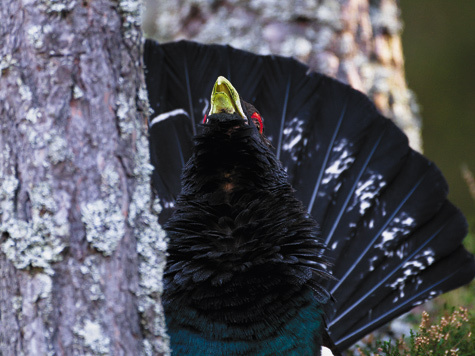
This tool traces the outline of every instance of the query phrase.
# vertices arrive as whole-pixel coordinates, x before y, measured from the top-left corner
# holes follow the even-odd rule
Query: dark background
[[[405,26],[402,39],[405,58],[406,76],[409,86],[415,93],[420,106],[423,123],[423,153],[436,163],[448,180],[450,188],[449,197],[465,214],[473,227],[475,220],[475,200],[471,195],[461,173],[461,166],[465,163],[474,175],[475,173],[475,0],[400,0],[402,18]]]

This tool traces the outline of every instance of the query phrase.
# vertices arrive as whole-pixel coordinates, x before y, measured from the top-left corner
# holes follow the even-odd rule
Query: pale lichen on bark
[[[138,298],[138,307],[141,314],[144,336],[142,354],[148,356],[156,355],[159,351],[166,355],[170,353],[169,340],[166,336],[165,320],[160,298],[163,291],[163,282],[162,277],[166,262],[167,237],[164,231],[158,223],[158,215],[160,208],[158,200],[153,199],[150,191],[151,183],[151,175],[154,168],[150,163],[148,138],[144,135],[140,135],[136,141],[136,155],[134,173],[138,183],[132,196],[128,221],[130,225],[134,228],[134,232],[137,237],[137,252],[139,256],[139,287],[136,293]],[[145,90],[142,86],[137,93],[137,98],[143,111],[148,113],[148,102]]]
[[[127,222],[132,228],[137,239],[137,252],[139,256],[138,272],[139,276],[139,285],[136,294],[138,298],[138,306],[142,321],[142,329],[144,334],[142,354],[146,355],[169,354],[169,342],[166,336],[166,329],[160,297],[163,290],[163,283],[162,278],[166,260],[166,234],[158,223],[158,213],[159,205],[156,200],[152,198],[151,189],[151,174],[154,168],[150,163],[148,139],[136,118],[137,116],[136,105],[141,108],[144,113],[148,112],[147,98],[145,89],[141,87],[137,92],[135,97],[127,99],[121,92],[118,96],[117,109],[122,136],[137,135],[134,140],[135,161],[132,173],[137,183],[132,194]]]
[[[86,229],[86,236],[87,240],[92,246],[106,255],[109,256],[114,252],[125,232],[125,220],[122,212],[115,202],[110,199],[104,198],[83,205],[81,209],[82,217],[81,217]]]
[[[114,252],[126,231],[125,227],[126,219],[121,207],[121,201],[123,201],[123,196],[120,181],[120,177],[116,170],[111,166],[105,166],[101,174],[101,181],[100,190],[102,195],[101,198],[91,202],[84,203],[81,207],[81,217],[86,229],[86,239],[92,246],[103,253],[104,255],[109,256]]]
[[[166,333],[164,317],[160,299],[163,287],[162,276],[166,261],[166,236],[158,222],[157,204],[151,193],[151,175],[153,168],[150,163],[148,139],[144,131],[145,120],[141,122],[136,118],[141,115],[148,115],[149,111],[147,92],[144,83],[145,78],[141,77],[142,81],[138,87],[132,87],[137,83],[127,82],[119,79],[121,89],[118,94],[116,104],[116,111],[119,122],[122,137],[133,137],[133,149],[135,153],[133,169],[130,173],[134,176],[136,183],[130,202],[127,222],[132,228],[137,240],[136,247],[139,258],[138,265],[138,271],[139,277],[137,295],[143,335],[142,348],[142,355],[170,354],[169,343]],[[124,19],[122,27],[126,41],[134,39],[138,36],[142,21],[141,14],[142,9],[139,2],[130,0],[121,0],[119,4],[119,9]],[[138,68],[142,66],[140,56],[135,64]],[[136,94],[131,97],[130,92],[134,92]]]
[[[123,31],[125,39],[130,39],[137,43],[142,37],[142,29],[141,31],[143,5],[142,1],[132,0],[119,0],[119,10],[122,16],[123,21],[122,24],[124,31]]]
[[[30,192],[31,210],[31,222],[16,218],[13,211],[4,210],[2,216],[0,232],[7,233],[9,238],[2,244],[2,250],[17,268],[26,269],[33,267],[42,268],[47,274],[54,274],[51,264],[62,259],[61,253],[65,247],[61,237],[67,236],[69,232],[68,223],[61,214],[58,214],[56,204],[52,196],[51,185],[43,181],[43,183],[31,188]],[[5,180],[1,187],[0,196],[11,203],[5,203],[12,208],[13,197],[18,183],[15,178],[10,177]],[[10,218],[3,218],[10,215]],[[15,188],[14,192],[11,188]]]
[[[9,161],[14,159],[10,145],[5,142],[2,148],[2,170],[0,174],[0,197],[1,201],[0,224],[0,232],[5,235],[0,248],[7,257],[17,268],[26,269],[33,267],[42,268],[47,274],[53,274],[52,263],[61,260],[61,254],[66,245],[61,239],[69,233],[68,222],[63,213],[58,207],[52,193],[51,180],[47,178],[42,182],[36,185],[30,184],[27,189],[30,206],[28,221],[19,217],[17,211],[17,196],[20,182],[18,178],[16,168],[13,167],[9,169],[6,166]],[[23,90],[23,97],[31,101],[31,94],[30,90]],[[5,173],[12,169],[13,172]]]
[[[79,268],[81,272],[84,276],[87,282],[89,289],[90,294],[89,299],[92,301],[104,300],[105,298],[103,287],[103,281],[102,276],[104,272],[101,268],[100,257],[96,254],[87,256],[82,264]]]
[[[46,8],[46,12],[51,13],[59,13],[68,12],[72,10],[77,4],[78,3],[74,0],[41,0],[40,3],[42,3]]]
[[[166,261],[166,235],[158,223],[158,204],[151,194],[151,174],[154,167],[150,164],[148,139],[144,131],[145,120],[141,122],[136,118],[142,115],[148,115],[149,111],[147,92],[143,80],[137,88],[136,83],[119,78],[120,90],[117,96],[116,111],[122,138],[133,138],[134,164],[131,174],[135,177],[136,184],[131,196],[127,221],[132,228],[137,240],[136,244],[137,252],[139,257],[138,266],[139,281],[136,293],[138,300],[138,306],[141,318],[143,336],[142,347],[142,355],[170,354],[169,342],[166,336],[165,322],[160,298],[163,290],[162,276]],[[129,0],[121,0],[118,6],[123,18],[122,28],[126,42],[138,36],[142,21],[140,2]],[[141,67],[141,56],[134,65]],[[136,95],[129,95],[132,91]]]
[[[74,326],[74,333],[82,339],[83,339],[84,343],[89,350],[90,351],[85,353],[85,355],[89,356],[109,355],[111,354],[110,345],[110,338],[104,334],[101,326],[98,321],[92,321],[87,319],[81,323]]]
[[[35,177],[29,177],[23,182],[23,190],[29,201],[29,213],[23,217],[19,215],[16,207],[19,188],[18,167],[10,168],[13,172],[3,177],[2,191],[3,209],[0,220],[0,230],[6,237],[1,245],[1,249],[17,268],[26,269],[31,267],[42,268],[47,274],[53,274],[52,263],[62,260],[61,253],[67,245],[64,238],[69,235],[69,223],[62,208],[62,204],[57,204],[58,197],[53,194],[53,178],[46,170],[55,164],[66,160],[69,156],[64,140],[58,136],[55,130],[43,130],[52,123],[47,119],[38,125],[38,118],[44,118],[42,112],[33,104],[33,93],[30,87],[22,78],[18,63],[8,68],[9,77],[21,100],[17,108],[19,119],[18,131],[27,137],[27,142],[24,148],[32,153],[32,157],[28,157],[29,162],[21,162],[27,165],[30,161],[33,166],[40,167],[43,172],[43,177],[36,181]],[[11,146],[5,142],[3,153],[3,159],[5,163],[14,159]]]
[[[134,110],[131,109],[135,107],[135,101],[133,97],[129,97],[126,93],[119,93],[116,103],[116,109],[117,117],[119,121],[119,125],[121,134],[124,138],[130,135],[134,132],[135,128],[133,124],[134,116],[133,118]]]

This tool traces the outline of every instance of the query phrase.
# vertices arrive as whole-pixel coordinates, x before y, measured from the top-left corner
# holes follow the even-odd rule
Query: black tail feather
[[[412,289],[405,290],[408,294],[401,298],[397,291],[393,291],[384,298],[378,301],[374,307],[365,310],[365,305],[359,306],[357,311],[351,314],[347,314],[344,322],[340,322],[341,329],[330,334],[333,339],[338,341],[334,342],[340,349],[344,350],[356,341],[373,330],[402,314],[409,311],[413,307],[433,298],[443,292],[457,288],[473,279],[473,256],[460,246],[451,256],[439,261],[431,266],[430,270],[420,273],[418,279],[424,281],[428,279],[429,282],[418,285],[418,281],[413,281]],[[337,330],[336,324],[329,326],[329,330]],[[439,275],[436,282],[434,279],[435,273]]]
[[[218,75],[227,76],[244,99],[253,103],[265,119],[265,133],[272,143],[287,172],[298,197],[321,226],[323,238],[328,247],[328,256],[333,264],[332,272],[337,279],[327,284],[336,302],[327,309],[329,333],[336,345],[344,349],[372,330],[423,302],[440,294],[469,282],[475,276],[475,264],[472,256],[463,249],[461,242],[466,233],[466,222],[460,211],[447,201],[447,185],[439,170],[425,158],[409,148],[406,136],[389,120],[381,116],[366,96],[350,87],[317,73],[310,73],[306,66],[292,59],[273,56],[259,56],[225,46],[181,42],[159,45],[147,40],[145,48],[146,77],[151,106],[157,115],[176,112],[151,127],[151,159],[157,169],[154,175],[154,184],[165,208],[160,219],[166,219],[173,208],[173,202],[178,193],[181,167],[190,155],[192,137],[208,108],[208,96]]]
[[[174,111],[157,116],[151,123],[150,136],[154,138],[150,142],[150,156],[151,162],[155,168],[153,175],[154,188],[159,192],[163,211],[160,215],[160,223],[164,223],[171,215],[177,197],[181,190],[181,182],[180,177],[184,166],[191,154],[192,146],[192,142],[189,138],[193,136],[191,123],[187,112],[180,110]]]

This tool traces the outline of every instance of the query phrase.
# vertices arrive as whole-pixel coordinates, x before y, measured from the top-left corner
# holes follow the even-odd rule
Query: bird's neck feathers
[[[220,193],[228,197],[232,193],[255,190],[270,190],[289,187],[285,171],[273,152],[265,138],[259,134],[258,130],[252,126],[244,125],[241,118],[224,122],[213,122],[206,126],[203,133],[195,137],[195,144],[193,153],[184,170],[182,180],[182,195],[192,195],[196,198],[212,195],[216,197]]]

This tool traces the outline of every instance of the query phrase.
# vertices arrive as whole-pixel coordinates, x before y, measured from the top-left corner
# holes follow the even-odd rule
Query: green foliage
[[[358,346],[353,355],[370,356],[370,355],[381,356],[420,356],[424,355],[443,356],[447,355],[452,356],[471,356],[475,355],[475,331],[475,315],[469,312],[466,308],[461,307],[458,309],[452,309],[450,313],[446,310],[444,314],[437,323],[431,320],[427,312],[422,312],[422,319],[417,332],[411,330],[410,337],[402,336],[398,341],[373,341],[364,346]]]
[[[467,236],[464,240],[464,245],[467,250],[474,254],[475,254],[475,216],[471,217],[467,217],[467,218],[469,222],[469,232]]]
[[[472,156],[475,151],[475,121],[472,116],[475,111],[475,102],[473,98],[473,84],[475,80],[475,72],[472,68],[475,56],[475,36],[468,29],[473,27],[473,16],[475,12],[475,1],[417,0],[399,0],[404,27],[402,42],[405,59],[406,76],[410,87],[415,93],[422,108],[424,154],[436,163],[448,181],[450,189],[449,199],[468,216],[475,216],[475,207],[460,174],[460,165],[464,164],[475,173],[475,161]]]

